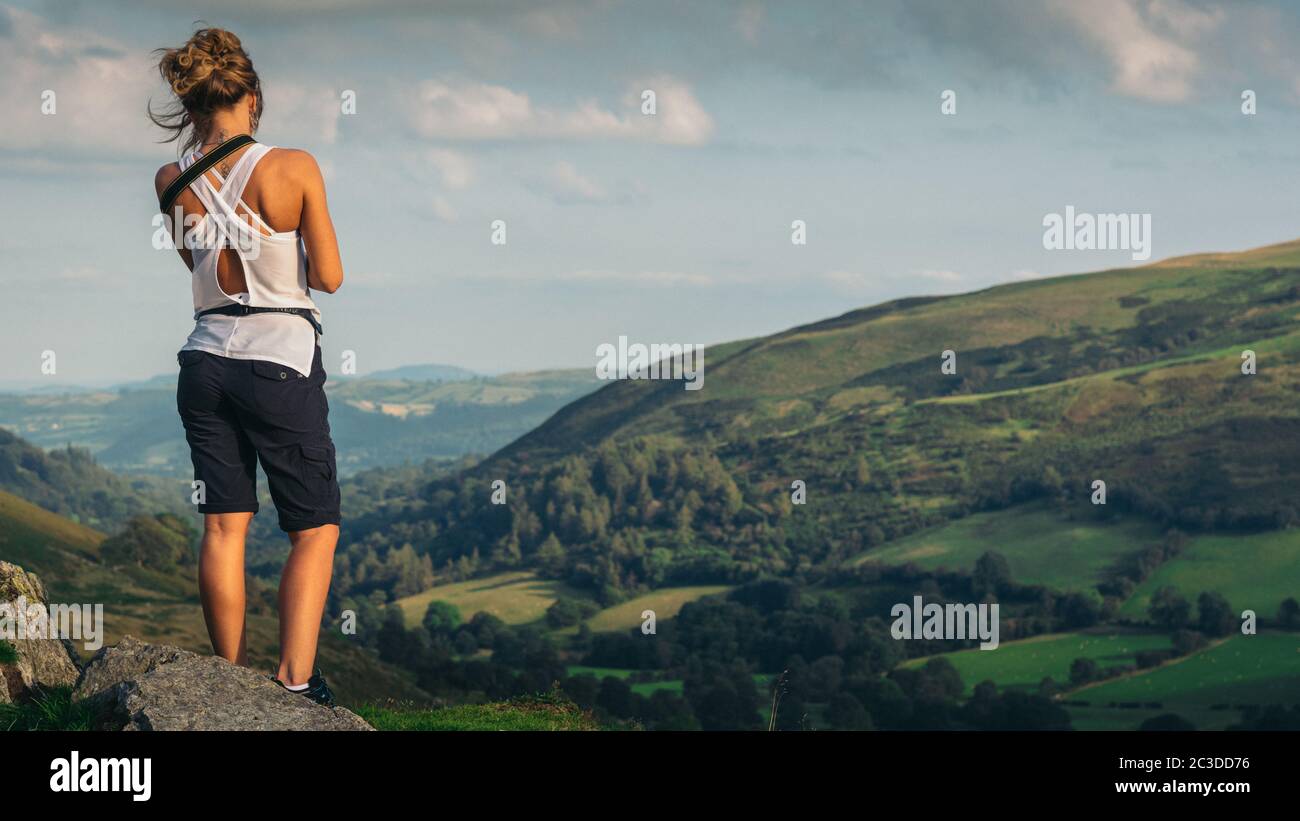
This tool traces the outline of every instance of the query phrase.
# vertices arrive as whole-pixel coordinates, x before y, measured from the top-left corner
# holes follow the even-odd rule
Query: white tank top
[[[224,180],[215,168],[210,172],[222,184],[218,190],[205,173],[189,186],[208,212],[191,231],[205,234],[205,240],[192,249],[193,266],[192,285],[195,316],[201,311],[235,303],[253,306],[310,309],[319,323],[320,313],[309,294],[306,272],[306,258],[299,231],[275,232],[242,201],[242,194],[255,167],[272,147],[257,143],[246,149]],[[197,350],[235,359],[260,359],[287,366],[309,376],[319,335],[303,317],[290,314],[261,313],[244,316],[212,315],[201,317],[181,350]],[[217,264],[222,248],[232,248],[242,261],[248,293],[226,294],[217,281]],[[182,172],[202,155],[196,153],[180,160]]]

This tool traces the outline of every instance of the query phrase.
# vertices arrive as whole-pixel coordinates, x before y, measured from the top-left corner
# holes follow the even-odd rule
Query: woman
[[[322,676],[312,673],[339,530],[340,503],[319,344],[319,314],[308,289],[335,293],[344,278],[320,169],[309,153],[251,142],[263,108],[258,77],[237,36],[227,31],[205,27],[178,49],[160,49],[159,71],[176,98],[173,108],[148,115],[182,145],[183,159],[160,168],[154,183],[160,199],[184,171],[207,154],[245,143],[178,191],[166,217],[179,213],[194,236],[176,246],[191,271],[196,325],[180,352],[177,400],[194,466],[196,498],[205,521],[199,567],[200,596],[214,653],[236,664],[246,665],[244,557],[246,531],[257,509],[256,464],[261,461],[280,521],[292,544],[279,589],[281,657],[275,681],[328,706],[334,699]]]

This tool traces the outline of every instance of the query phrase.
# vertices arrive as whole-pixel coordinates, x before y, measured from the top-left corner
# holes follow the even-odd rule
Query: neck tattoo
[[[223,177],[229,177],[231,170],[231,166],[228,158],[221,161],[219,165]],[[216,140],[217,144],[223,143],[228,139],[226,131],[223,129],[218,132]]]

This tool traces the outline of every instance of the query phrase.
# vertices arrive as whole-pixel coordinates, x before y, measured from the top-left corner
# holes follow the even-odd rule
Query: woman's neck
[[[232,112],[231,114],[214,116],[203,136],[200,149],[205,150],[240,134],[251,134],[251,128],[247,114],[237,116]]]

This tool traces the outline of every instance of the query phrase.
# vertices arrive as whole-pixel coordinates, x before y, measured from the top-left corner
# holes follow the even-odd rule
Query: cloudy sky
[[[202,11],[176,11],[174,2],[56,2],[0,3],[0,283],[0,385],[113,382],[167,372],[192,323],[188,274],[173,253],[152,249],[153,172],[177,155],[143,116],[147,102],[166,100],[150,51],[184,42],[198,17],[239,34],[262,76],[267,105],[259,140],[313,151],[325,171],[347,279],[338,294],[322,296],[327,369],[354,350],[360,372],[419,362],[446,362],[486,371],[594,365],[596,345],[625,334],[635,341],[710,343],[761,335],[898,296],[972,290],[1015,279],[1130,265],[1128,251],[1045,251],[1043,216],[1065,210],[1152,214],[1152,259],[1199,251],[1240,249],[1297,238],[1296,176],[1300,169],[1300,11],[1286,2],[1202,2],[1195,0],[776,2],[480,2],[225,0]],[[40,356],[54,350],[59,373],[42,380]],[[506,221],[507,245],[491,244],[492,221]],[[807,223],[807,245],[790,243],[793,220]],[[340,113],[343,92],[356,92],[356,114]],[[643,115],[640,96],[654,90],[658,111]],[[1257,114],[1241,113],[1245,89],[1255,92]],[[941,113],[943,91],[955,92],[956,114]],[[42,114],[44,92],[55,91],[56,114]]]

